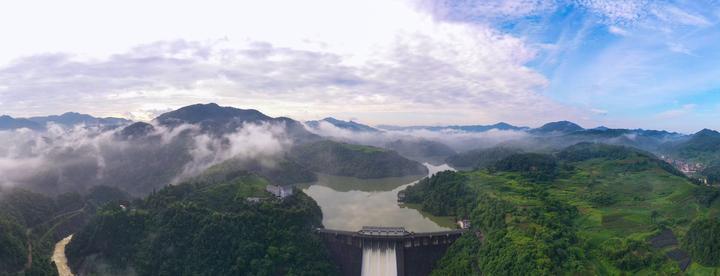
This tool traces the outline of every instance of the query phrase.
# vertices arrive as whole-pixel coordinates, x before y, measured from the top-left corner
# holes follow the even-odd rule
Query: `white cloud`
[[[682,44],[678,43],[674,43],[670,42],[672,43],[668,43],[668,49],[673,52],[680,53],[688,55],[693,55],[692,51],[686,47]]]
[[[156,188],[180,181],[197,174],[211,166],[230,159],[258,161],[260,165],[272,166],[291,144],[283,124],[246,124],[232,132],[221,135],[209,135],[201,131],[199,126],[187,124],[169,128],[154,124],[154,131],[146,137],[127,140],[122,134],[122,128],[111,130],[80,125],[72,128],[66,128],[50,124],[46,132],[33,131],[25,129],[0,131],[0,188],[20,186],[27,189],[55,193],[74,191],[83,192],[86,188],[96,185],[118,186],[134,194],[145,194]]]
[[[685,25],[700,27],[706,27],[712,25],[710,21],[701,15],[691,13],[687,11],[681,9],[676,6],[671,5],[667,5],[653,9],[653,13],[661,20],[667,22]]]
[[[327,122],[320,121],[316,128],[305,127],[310,131],[322,136],[331,137],[343,141],[381,147],[386,147],[387,144],[398,140],[406,140],[421,139],[435,141],[445,144],[458,151],[464,151],[479,148],[491,147],[504,142],[518,142],[530,137],[526,131],[504,130],[493,129],[483,132],[468,132],[460,130],[447,129],[439,130],[416,129],[410,130],[388,130],[380,132],[357,132],[339,128]]]
[[[595,114],[599,115],[603,115],[603,116],[608,114],[608,111],[604,109],[592,108],[591,107],[590,111]]]
[[[445,0],[421,0],[416,3],[421,9],[426,10],[435,16],[447,20],[467,21],[498,20],[510,20],[537,14],[543,12],[554,10],[558,4],[554,1],[542,0],[464,0],[457,1]]]
[[[593,12],[603,16],[608,19],[612,23],[619,24],[636,22],[641,19],[646,15],[647,9],[652,3],[652,1],[646,0],[631,0],[627,1],[605,0],[577,0],[577,3]]]
[[[611,33],[621,36],[627,36],[631,34],[626,30],[622,28],[612,25],[608,27],[608,31]]]
[[[177,31],[187,28],[187,39],[132,45],[132,49],[105,56],[100,49],[94,57],[60,53],[31,56],[19,59],[0,70],[0,78],[7,87],[0,97],[1,109],[16,116],[37,115],[71,110],[106,116],[127,116],[138,119],[146,119],[161,111],[197,102],[218,102],[225,105],[256,108],[273,115],[289,115],[300,119],[344,111],[350,115],[403,111],[407,113],[454,113],[453,122],[485,122],[514,119],[532,123],[546,116],[561,118],[571,111],[541,94],[548,82],[543,75],[524,65],[535,58],[535,50],[523,40],[497,31],[487,25],[440,21],[402,2],[371,1],[357,2],[314,1],[309,3],[291,4],[280,10],[271,3],[234,4],[241,6],[223,9],[209,4],[197,6],[196,13],[205,16],[217,11],[208,21],[186,19],[194,6],[179,4],[178,12],[162,17]],[[147,35],[162,38],[143,10],[127,24],[148,23]],[[109,22],[117,17],[104,9],[100,9],[108,18],[98,23],[111,29],[120,28]],[[498,7],[510,10],[517,4],[507,3]],[[408,116],[403,123],[417,123],[413,116]],[[165,12],[153,3],[147,9]],[[200,27],[209,32],[195,32]],[[103,33],[93,40],[103,40]],[[151,102],[162,107],[148,107]]]
[[[693,104],[686,104],[684,105],[683,105],[679,108],[668,110],[657,114],[656,117],[660,119],[673,119],[685,116],[691,113],[696,109],[697,105]]]

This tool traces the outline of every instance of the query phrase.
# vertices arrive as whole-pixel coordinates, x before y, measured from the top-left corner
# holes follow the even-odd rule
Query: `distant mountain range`
[[[507,123],[501,122],[496,124],[490,125],[459,125],[437,126],[403,126],[383,125],[379,125],[378,128],[388,130],[402,131],[413,130],[423,130],[436,131],[451,130],[471,132],[483,132],[493,130],[517,130],[521,131],[530,129],[531,128],[511,125]]]
[[[94,117],[90,115],[73,112],[68,112],[61,115],[55,115],[35,117],[25,118],[14,118],[6,115],[0,116],[0,130],[5,130],[25,128],[36,130],[44,129],[48,123],[52,123],[67,126],[73,126],[83,124],[89,126],[116,126],[131,123],[131,121],[126,119],[111,117],[102,118]]]
[[[119,135],[126,137],[139,137],[153,132],[155,125],[173,127],[183,124],[195,124],[200,126],[203,131],[220,135],[234,131],[246,123],[278,123],[284,125],[288,136],[298,143],[318,141],[324,139],[306,129],[317,129],[321,123],[328,123],[338,128],[361,133],[382,133],[386,131],[404,131],[423,130],[440,132],[445,131],[456,131],[472,133],[478,133],[496,130],[524,132],[535,138],[535,143],[544,144],[552,148],[561,147],[585,141],[627,145],[678,158],[705,163],[717,163],[720,158],[720,132],[705,129],[695,134],[688,135],[660,130],[630,129],[616,129],[603,126],[587,129],[575,123],[568,121],[551,122],[536,128],[517,126],[502,122],[490,125],[405,126],[382,125],[374,127],[354,121],[345,121],[331,117],[302,123],[286,117],[273,118],[253,109],[241,109],[230,107],[222,107],[214,103],[190,105],[158,116],[152,124],[140,122],[132,124],[130,120],[110,117],[104,118],[73,112],[48,116],[24,118],[15,118],[5,115],[0,117],[0,130],[8,130],[24,128],[35,130],[44,130],[49,122],[65,126],[73,126],[82,124],[90,126],[112,126],[129,125],[120,131]],[[408,147],[407,140],[402,143],[380,145],[400,152],[407,156],[413,156],[417,154],[406,149],[416,147],[424,152],[451,154],[451,150],[445,146],[434,141],[424,141],[420,144],[412,140],[414,147]]]
[[[706,129],[690,135],[660,130],[609,128],[604,126],[588,129],[569,121],[560,121],[547,123],[537,128],[531,128],[511,125],[503,122],[491,125],[458,125],[436,126],[402,126],[380,125],[375,128],[353,121],[344,121],[332,118],[327,118],[322,120],[306,122],[309,127],[317,127],[320,122],[327,122],[339,128],[359,132],[408,131],[423,130],[436,132],[451,131],[457,131],[471,133],[480,133],[494,130],[515,131],[524,132],[530,135],[523,142],[511,141],[503,144],[507,147],[520,147],[527,142],[535,149],[539,146],[549,149],[556,149],[582,142],[594,142],[629,146],[680,159],[706,164],[720,164],[720,132]],[[427,146],[423,147],[415,141],[410,139],[405,139],[401,141],[388,144],[383,147],[395,150],[413,159],[425,161],[430,154]],[[447,147],[436,141],[424,141],[425,145],[431,142],[439,145],[433,145],[433,152],[442,152],[434,149]],[[443,154],[433,155],[435,159],[442,156],[448,157],[452,155],[449,150],[445,150]]]
[[[21,118],[15,118],[5,115],[0,116],[0,130],[20,129],[23,128],[31,129],[35,130],[42,129],[42,126],[38,123],[27,119]]]
[[[602,126],[590,129],[586,129],[575,123],[568,121],[549,122],[537,128],[532,128],[521,126],[516,126],[503,122],[498,123],[491,125],[458,125],[436,126],[408,126],[378,125],[376,128],[353,121],[344,121],[330,117],[317,121],[307,121],[306,123],[309,127],[316,128],[322,122],[327,122],[339,128],[354,131],[364,132],[391,131],[410,131],[414,130],[445,131],[449,130],[469,132],[486,132],[492,130],[500,130],[523,131],[531,134],[544,136],[549,135],[561,136],[565,135],[576,136],[585,136],[599,138],[608,138],[617,137],[625,135],[634,135],[646,137],[661,138],[676,138],[687,136],[679,133],[662,130],[628,129],[615,129]]]

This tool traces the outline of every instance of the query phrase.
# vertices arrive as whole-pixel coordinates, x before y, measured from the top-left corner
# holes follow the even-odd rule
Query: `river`
[[[55,263],[58,271],[59,276],[73,276],[73,275],[67,263],[67,259],[65,253],[65,248],[72,238],[72,235],[71,235],[56,243],[52,257],[52,259]]]
[[[323,223],[326,228],[340,230],[356,231],[365,226],[403,226],[409,231],[421,232],[444,231],[454,227],[452,218],[444,217],[435,217],[410,207],[397,204],[397,193],[408,186],[416,183],[422,176],[385,178],[381,179],[363,179],[325,175],[319,175],[317,182],[302,186],[304,192],[314,199],[319,205],[323,213]],[[425,163],[429,170],[429,175],[446,170],[453,170],[449,165],[442,165],[436,166]]]

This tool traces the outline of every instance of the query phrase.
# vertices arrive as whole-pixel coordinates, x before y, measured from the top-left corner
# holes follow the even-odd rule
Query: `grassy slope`
[[[577,207],[580,213],[575,221],[580,239],[585,241],[584,248],[597,249],[605,241],[612,238],[631,238],[645,240],[657,232],[656,225],[663,224],[669,226],[680,240],[691,221],[700,216],[717,216],[720,209],[717,201],[709,208],[704,208],[697,203],[692,195],[692,191],[696,186],[683,178],[669,173],[656,166],[646,170],[626,170],[624,164],[635,162],[634,158],[619,160],[592,159],[572,164],[577,168],[564,172],[546,189],[552,197]],[[464,172],[469,178],[468,184],[476,191],[507,201],[520,208],[538,206],[539,202],[534,198],[525,196],[531,189],[523,178],[516,173],[503,172],[492,174],[485,171]],[[586,265],[587,273],[616,274],[622,272],[598,255],[594,257],[590,256],[591,264]],[[523,243],[525,238],[531,238],[521,234],[523,230],[539,226],[526,223],[523,217],[505,217],[509,229],[519,229],[516,243]],[[614,195],[616,203],[606,206],[596,206],[586,195],[595,192],[604,192]],[[715,268],[705,268],[695,264],[686,271],[690,275],[705,275],[712,272]],[[648,269],[634,272],[640,274],[653,274]]]

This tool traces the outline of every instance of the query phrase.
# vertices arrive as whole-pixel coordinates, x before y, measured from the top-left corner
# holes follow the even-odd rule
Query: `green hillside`
[[[126,208],[110,205],[99,211],[86,227],[76,234],[67,248],[67,255],[74,272],[103,275],[125,275],[135,273],[139,275],[332,275],[335,271],[319,239],[312,233],[315,228],[321,226],[322,216],[320,209],[312,199],[300,192],[282,200],[275,199],[263,189],[269,182],[254,174],[235,171],[228,172],[221,167],[214,167],[206,173],[183,184],[167,187]],[[247,197],[261,197],[262,202],[248,202]]]
[[[486,168],[494,164],[494,163],[511,155],[521,152],[521,150],[519,149],[504,147],[490,147],[492,148],[478,149],[456,154],[448,157],[445,161],[455,168],[470,169]]]
[[[3,190],[0,194],[0,275],[57,275],[56,269],[50,260],[55,243],[66,236],[80,228],[95,211],[97,207],[111,201],[124,200],[130,199],[127,194],[114,188],[105,186],[98,186],[89,190],[83,195],[76,193],[67,193],[52,197],[20,189]]]
[[[319,141],[321,142],[310,143],[297,146],[293,149],[291,155],[294,161],[312,171],[322,173],[341,176],[348,176],[362,178],[375,178],[396,177],[414,175],[423,175],[427,173],[427,169],[421,164],[401,156],[396,152],[374,147],[335,142],[333,141]]]
[[[438,174],[426,182],[434,184],[407,190],[406,198],[415,203],[420,203],[424,210],[435,213],[449,206],[455,208],[442,214],[470,218],[475,235],[466,235],[453,245],[436,270],[436,275],[534,275],[589,274],[618,275],[623,273],[649,275],[680,273],[680,265],[687,261],[688,252],[694,263],[685,271],[689,274],[705,274],[720,270],[703,266],[716,265],[713,256],[720,248],[720,242],[704,233],[712,232],[720,212],[720,203],[712,190],[697,186],[663,162],[644,152],[623,147],[584,143],[569,148],[555,155],[544,158],[537,156],[512,157],[500,162],[494,171],[483,170]],[[534,168],[536,173],[527,174],[527,170],[516,171],[512,168]],[[436,198],[456,198],[455,203],[448,203]],[[707,223],[692,223],[705,218],[711,218]],[[686,241],[687,233],[695,233],[692,240]],[[557,160],[557,166],[548,165],[548,160]],[[448,193],[463,194],[463,196],[442,196]],[[549,178],[537,175],[555,176]]]
[[[702,163],[708,165],[718,164],[720,161],[720,133],[716,131],[707,129],[704,129],[692,135],[685,141],[677,143],[673,143],[666,147],[665,151],[669,154],[683,160]]]

